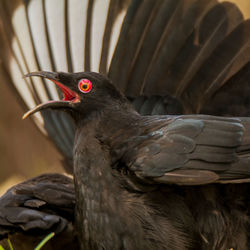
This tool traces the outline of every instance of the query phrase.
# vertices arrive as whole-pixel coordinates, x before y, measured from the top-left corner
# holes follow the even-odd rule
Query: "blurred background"
[[[6,189],[14,184],[45,172],[63,172],[61,165],[61,160],[62,158],[50,141],[43,135],[41,133],[34,124],[31,119],[22,120],[22,116],[26,110],[23,110],[15,95],[12,93],[11,89],[7,87],[8,82],[0,81],[0,195],[4,193]],[[250,1],[242,0],[230,0],[230,2],[234,2],[241,10],[246,18],[250,18]]]
[[[31,119],[22,120],[22,116],[25,111],[23,110],[10,89],[6,83],[1,82],[0,89],[0,158],[0,195],[10,186],[16,183],[45,172],[62,172],[61,161],[60,155],[50,141],[40,132]]]

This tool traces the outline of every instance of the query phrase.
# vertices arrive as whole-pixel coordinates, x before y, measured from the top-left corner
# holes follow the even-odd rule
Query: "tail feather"
[[[133,59],[134,63],[129,67],[129,71],[127,77],[127,82],[126,91],[127,95],[132,96],[140,95],[143,89],[143,84],[148,74],[148,70],[152,65],[153,62],[155,62],[155,58],[158,53],[159,48],[163,42],[164,38],[167,37],[176,25],[177,21],[177,16],[179,21],[183,8],[182,1],[179,0],[163,1],[157,10],[157,13],[149,26],[149,27],[138,53],[137,52],[136,58]]]
[[[194,1],[187,9],[182,15],[182,17],[179,21],[175,26],[175,27],[165,39],[164,43],[158,52],[157,58],[150,69],[150,73],[145,81],[144,87],[141,93],[149,94],[149,93],[165,95],[163,94],[171,94],[173,93],[171,85],[171,82],[167,83],[165,81],[165,75],[168,71],[173,62],[178,55],[180,51],[186,43],[201,20],[208,10],[214,5],[215,1]]]
[[[207,60],[201,67],[199,71],[191,81],[191,83],[187,89],[185,95],[183,95],[184,101],[190,98],[189,105],[192,99],[197,101],[192,102],[193,108],[196,112],[200,111],[203,102],[206,101],[227,82],[230,78],[240,70],[250,58],[246,53],[249,49],[250,35],[250,20],[243,22],[237,26],[235,30],[227,36],[223,42],[216,49]]]
[[[201,66],[208,57],[212,54],[214,50],[227,35],[243,20],[242,15],[236,6],[230,3],[221,3],[223,4],[218,4],[209,10],[202,20],[200,24],[194,31],[190,38],[187,42],[182,50],[177,57],[168,71],[165,80],[171,84],[175,96],[180,97],[182,93],[186,90],[188,84],[194,75],[197,74]]]
[[[51,98],[58,98],[57,90],[55,89],[47,88],[45,84],[42,84],[41,79],[35,79],[29,80],[22,77],[25,73],[31,70],[35,70],[39,68],[39,64],[35,52],[38,50],[33,50],[33,42],[30,30],[29,21],[27,21],[27,6],[21,5],[21,9],[13,14],[13,22],[10,18],[11,16],[10,11],[14,9],[10,2],[3,2],[1,10],[2,17],[1,38],[1,58],[7,59],[6,60],[3,65],[7,65],[11,75],[11,82],[17,89],[21,95],[24,101],[26,106],[30,107],[38,104],[42,101],[46,101]],[[42,131],[48,133],[49,137],[53,138],[56,142],[57,147],[66,154],[66,158],[72,158],[71,153],[73,142],[73,135],[67,136],[67,131],[71,131],[64,128],[67,127],[71,124],[73,132],[73,127],[71,122],[66,120],[61,116],[64,114],[55,114],[44,112],[42,116],[39,114],[35,117],[35,121],[39,128],[43,128]],[[24,34],[20,33],[19,24],[22,20],[26,28]],[[28,46],[22,46],[23,44],[27,44],[31,46],[30,50]],[[17,1],[13,3],[21,3]],[[51,84],[47,86],[52,86]]]
[[[249,84],[250,74],[250,63],[248,62],[244,67],[227,81],[209,100],[203,106],[200,112],[207,114],[219,115],[234,116],[250,116],[250,102],[249,98],[250,88]]]
[[[134,63],[134,59],[141,45],[146,32],[153,18],[156,14],[158,9],[162,3],[162,1],[155,1],[157,2],[149,1],[133,1],[128,11],[132,12],[126,16],[121,32],[120,41],[117,46],[117,49],[114,55],[111,65],[109,75],[111,79],[115,82],[122,91],[124,91],[127,84],[128,75],[129,73],[130,65]],[[119,67],[116,66],[119,65]]]

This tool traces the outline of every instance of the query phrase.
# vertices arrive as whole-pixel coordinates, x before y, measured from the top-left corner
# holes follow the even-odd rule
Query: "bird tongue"
[[[71,101],[75,99],[76,98],[78,98],[78,96],[75,92],[68,88],[66,86],[59,82],[54,80],[50,80],[53,81],[59,88],[60,86],[60,88],[64,94],[64,98],[63,101]]]
[[[61,89],[64,95],[64,98],[61,100],[53,100],[43,103],[40,104],[35,107],[27,112],[23,115],[22,119],[25,119],[35,113],[42,110],[49,108],[57,109],[62,108],[67,108],[72,104],[70,103],[75,103],[79,102],[79,98],[78,94],[73,91],[61,83],[53,79],[49,79],[52,81]]]

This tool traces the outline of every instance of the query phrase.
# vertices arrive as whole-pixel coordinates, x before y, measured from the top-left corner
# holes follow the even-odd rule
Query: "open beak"
[[[77,93],[73,91],[62,83],[60,81],[59,74],[55,72],[52,72],[40,71],[38,72],[34,72],[24,75],[24,77],[28,77],[37,76],[45,78],[50,80],[56,84],[62,91],[64,94],[64,98],[61,100],[52,100],[38,105],[34,108],[30,110],[23,115],[23,119],[24,119],[39,111],[50,108],[53,109],[68,108],[72,108],[73,103],[79,103],[80,101],[79,97]]]

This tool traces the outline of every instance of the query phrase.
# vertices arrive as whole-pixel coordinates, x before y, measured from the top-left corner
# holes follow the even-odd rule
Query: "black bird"
[[[223,116],[249,116],[249,60],[250,24],[235,5],[229,2],[220,3],[214,0],[111,1],[103,8],[95,1],[79,1],[75,8],[73,1],[58,1],[55,9],[54,1],[19,1],[1,1],[0,54],[2,61],[0,69],[2,79],[16,88],[27,106],[38,104],[45,99],[52,99],[57,92],[44,82],[39,83],[35,80],[19,79],[27,72],[45,69],[52,71],[98,71],[108,75],[118,89],[127,96],[140,115],[193,114],[199,113]],[[247,143],[248,119],[235,119],[208,117],[169,117],[168,121],[163,118],[142,118],[133,110],[133,116],[125,121],[138,118],[138,124],[128,134],[116,135],[110,130],[114,117],[106,122],[99,136],[106,143],[112,143],[113,153],[107,159],[112,161],[109,168],[122,188],[122,192],[116,188],[116,182],[111,182],[106,191],[113,191],[118,198],[126,192],[127,196],[119,201],[118,209],[125,200],[128,211],[106,211],[110,217],[112,213],[124,216],[117,224],[114,220],[106,233],[101,235],[95,224],[80,224],[80,229],[84,225],[96,236],[85,241],[89,248],[95,248],[94,244],[116,230],[117,234],[112,234],[115,244],[130,244],[129,239],[135,240],[131,244],[138,245],[148,243],[159,250],[161,242],[168,248],[219,249],[231,248],[248,249],[249,235],[247,236],[249,184],[217,184],[216,182],[238,182],[247,181],[249,170],[246,164],[248,147]],[[46,175],[34,181],[29,181],[13,188],[21,190],[19,193],[11,191],[1,198],[1,221],[0,235],[16,231],[36,218],[37,222],[32,229],[48,232],[53,229],[59,232],[63,228],[58,221],[71,221],[71,216],[65,216],[54,202],[40,195],[43,191],[40,182],[46,186],[53,185],[55,178],[50,175]],[[72,122],[65,114],[43,110],[42,115],[36,123],[45,130],[66,159],[65,166],[68,172],[72,173],[72,148],[74,135]],[[154,168],[155,160],[164,149],[165,140],[175,143],[174,153],[166,154],[160,163],[167,159],[169,164],[165,166],[158,165]],[[58,196],[65,197],[64,176],[57,176]],[[30,202],[15,202],[23,198],[23,189],[30,194],[24,198],[40,204],[47,202],[45,206],[30,207]],[[131,226],[135,229],[131,237],[125,238],[129,231],[120,240],[115,237]],[[103,21],[103,33],[97,33],[95,19],[98,15]],[[45,229],[39,211],[52,215]],[[88,218],[104,223],[103,219],[92,212]],[[201,140],[210,137],[213,145],[200,145]],[[82,22],[73,17],[85,19],[84,37],[81,32]],[[77,206],[78,216],[89,210]],[[150,232],[145,243],[140,240],[146,232]],[[121,133],[124,120],[119,121],[117,128]],[[13,207],[22,208],[15,214],[10,213]],[[20,32],[20,22],[25,25],[24,33]],[[68,197],[61,199],[62,203],[69,204]],[[232,136],[230,143],[221,139]],[[125,141],[130,137],[134,138],[120,145],[118,141]],[[185,153],[181,154],[176,150],[182,147]],[[145,224],[139,228],[136,219]],[[94,202],[86,204],[87,207],[96,206]],[[229,133],[221,133],[225,129],[230,127]],[[98,188],[98,182],[88,182],[97,185],[92,188]],[[54,192],[50,190],[47,194],[49,198]],[[136,212],[136,218],[127,216]],[[113,196],[108,196],[107,200],[112,202]],[[104,151],[110,152],[109,147],[104,147]],[[194,130],[198,137],[192,138]],[[125,98],[124,105],[130,107]],[[95,14],[99,7],[101,14]],[[67,187],[70,194],[73,187]],[[193,144],[195,154],[191,154]],[[123,228],[124,223],[132,223]],[[199,165],[192,169],[198,160]],[[187,184],[180,187],[174,184]],[[171,137],[180,132],[180,136]],[[60,189],[60,177],[63,185]],[[96,192],[92,195],[103,195]],[[66,103],[64,109],[69,110]],[[166,139],[161,138],[167,133]],[[221,140],[226,144],[220,145]],[[167,236],[162,238],[165,231]],[[111,46],[115,42],[117,47]],[[212,163],[206,159],[213,159]],[[80,200],[78,204],[85,204]]]
[[[142,116],[137,113],[124,95],[113,85],[109,79],[97,73],[90,72],[74,73],[33,72],[25,76],[38,76],[52,80],[60,87],[64,94],[64,99],[41,104],[24,115],[24,119],[34,113],[48,108],[65,111],[71,115],[76,124],[76,132],[74,148],[74,175],[76,194],[76,216],[81,249],[186,249],[190,248],[201,249],[211,249],[220,247],[222,249],[247,249],[249,219],[246,214],[247,204],[247,199],[240,196],[241,191],[235,195],[231,190],[228,194],[228,189],[212,183],[239,183],[248,182],[250,178],[250,158],[249,154],[250,146],[250,118],[229,118],[201,115],[159,116]],[[169,186],[170,184],[185,185],[198,185],[211,184],[206,187],[198,187],[194,188]],[[199,200],[196,209],[190,209],[195,201],[194,197],[200,196]],[[243,199],[240,204],[230,200],[239,198]],[[222,194],[226,196],[221,202],[217,200]],[[196,222],[196,216],[204,219]],[[225,204],[225,198],[232,204]],[[209,189],[209,196],[204,195]],[[239,234],[243,240],[238,241]]]

